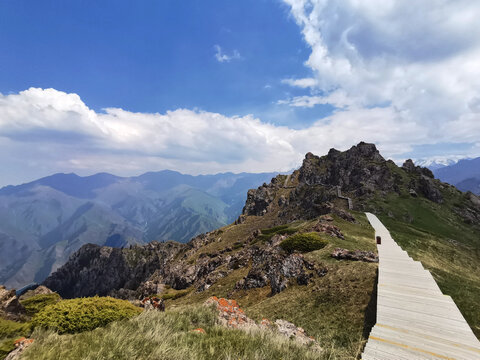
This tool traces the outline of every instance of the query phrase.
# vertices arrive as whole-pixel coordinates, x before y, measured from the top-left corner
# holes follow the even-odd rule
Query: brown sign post
[[[381,237],[380,236],[376,236],[376,242],[377,244],[381,244]]]

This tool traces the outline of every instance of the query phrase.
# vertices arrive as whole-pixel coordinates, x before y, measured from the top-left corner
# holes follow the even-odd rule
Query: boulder
[[[351,260],[355,261],[374,262],[378,262],[378,256],[374,252],[370,251],[366,251],[356,250],[352,251],[340,248],[336,248],[330,256],[338,260]]]
[[[141,303],[145,310],[150,310],[165,311],[165,303],[163,299],[156,297],[145,297],[141,302]]]
[[[0,316],[6,319],[10,320],[14,320],[16,321],[25,319],[26,313],[25,308],[20,303],[16,295],[15,289],[7,290],[5,286],[0,285]]]

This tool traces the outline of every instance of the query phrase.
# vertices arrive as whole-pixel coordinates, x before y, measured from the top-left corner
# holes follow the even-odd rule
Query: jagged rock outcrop
[[[443,197],[438,187],[439,180],[434,180],[434,176],[431,170],[419,166],[415,166],[412,160],[408,158],[404,163],[401,168],[413,176],[410,182],[409,187],[409,191],[410,195],[416,197],[418,193],[422,194],[424,196],[428,199],[437,203],[443,203]]]
[[[16,291],[14,289],[8,290],[4,286],[0,285],[0,317],[5,319],[12,320],[24,320],[26,313],[25,308],[21,305],[16,295]]]
[[[123,289],[133,291],[137,289],[142,282],[147,280],[157,269],[161,269],[171,262],[179,252],[187,248],[187,245],[173,242],[162,243],[153,242],[143,246],[134,246],[129,249],[122,249],[88,244],[72,255],[68,262],[45,280],[44,285],[60,294],[64,298],[69,298],[98,295],[102,296],[107,295],[116,290]]]
[[[353,250],[353,251],[345,249],[340,248],[336,248],[331,255],[334,258],[338,260],[351,260],[355,261],[374,262],[378,262],[378,257],[375,253],[371,251]]]
[[[303,255],[298,253],[288,254],[278,246],[286,237],[281,235],[274,235],[266,247],[262,248],[253,247],[250,251],[252,266],[247,276],[236,283],[235,288],[244,290],[263,287],[269,285],[271,289],[272,296],[284,290],[288,285],[289,279],[295,279],[299,285],[307,285],[311,278],[315,276],[324,276],[329,270],[325,267],[320,267],[313,263],[305,259]]]

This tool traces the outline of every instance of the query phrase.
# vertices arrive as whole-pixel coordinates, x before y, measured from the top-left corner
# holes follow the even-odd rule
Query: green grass
[[[193,289],[176,290],[172,289],[168,289],[167,292],[160,295],[158,296],[160,297],[164,300],[175,300],[180,298],[189,294]]]
[[[265,229],[261,229],[261,233],[258,238],[258,240],[264,241],[269,241],[273,236],[277,234],[284,235],[290,235],[295,233],[299,230],[295,228],[292,228],[288,225],[279,225],[281,226],[276,226],[271,228]]]
[[[36,327],[52,329],[61,334],[66,333],[73,333],[91,330],[100,326],[104,326],[113,321],[132,317],[140,313],[141,309],[124,300],[115,299],[110,297],[96,297],[87,298],[79,298],[67,300],[63,300],[55,304],[46,307],[36,314],[32,320],[32,324]]]
[[[298,251],[303,253],[321,249],[325,247],[328,243],[328,240],[315,232],[311,232],[309,233],[301,233],[293,235],[289,237],[280,243],[280,247],[284,250],[289,253],[293,253],[294,251]]]
[[[306,347],[268,331],[255,331],[231,330],[216,324],[216,316],[212,309],[204,307],[191,307],[177,311],[157,312],[146,312],[132,319],[112,323],[107,327],[72,335],[59,335],[50,331],[40,331],[35,334],[36,341],[25,353],[22,359],[27,360],[65,359],[74,360],[112,359],[125,360],[135,359],[139,360],[148,359],[178,360],[243,359],[261,359],[306,360],[323,358]],[[191,331],[196,328],[203,328],[207,334],[198,334]]]
[[[41,294],[33,296],[25,300],[20,300],[21,303],[25,308],[28,316],[33,316],[47,306],[54,304],[61,300],[61,296],[56,293],[52,293],[50,294]]]

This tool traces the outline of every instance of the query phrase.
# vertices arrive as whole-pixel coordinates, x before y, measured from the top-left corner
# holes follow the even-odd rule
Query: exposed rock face
[[[250,215],[255,215],[260,216],[265,214],[269,205],[274,199],[274,194],[270,186],[265,183],[256,190],[250,189],[247,194],[247,201],[245,206],[243,210],[243,214]]]
[[[404,163],[401,168],[413,176],[410,182],[410,186],[409,193],[414,197],[418,197],[417,193],[423,194],[426,198],[437,203],[443,203],[443,197],[441,193],[438,188],[438,180],[437,183],[434,179],[434,176],[431,170],[419,166],[415,166],[412,160],[408,158]]]
[[[430,169],[419,166],[415,166],[412,160],[408,159],[409,160],[406,160],[402,166],[402,168],[408,172],[412,173],[416,173],[420,175],[423,175],[429,178],[434,178],[434,176],[431,170]]]
[[[14,289],[8,290],[3,286],[0,285],[0,317],[10,320],[22,320],[26,315],[25,309],[19,302]]]
[[[98,295],[103,296],[122,288],[133,291],[137,289],[142,282],[146,280],[158,269],[162,269],[181,251],[187,247],[187,245],[171,242],[163,243],[153,242],[144,246],[134,246],[129,249],[121,249],[88,244],[72,255],[68,262],[45,280],[44,285],[60,294],[63,298],[69,298]]]
[[[419,180],[418,182],[417,189],[428,199],[434,202],[438,203],[442,203],[443,201],[443,197],[437,186],[432,178],[422,175]]]
[[[349,260],[369,262],[378,262],[378,256],[374,252],[370,251],[366,251],[356,250],[352,251],[344,249],[339,248],[335,248],[334,252],[330,255],[334,258],[340,260]]]
[[[235,289],[245,289],[258,288],[270,285],[272,296],[284,290],[288,285],[289,279],[295,279],[299,285],[307,285],[309,281],[314,275],[323,276],[329,271],[325,266],[321,268],[310,262],[305,259],[302,254],[287,254],[278,246],[285,236],[275,235],[266,248],[252,248],[250,252],[252,261],[252,267],[246,277],[237,282]]]

